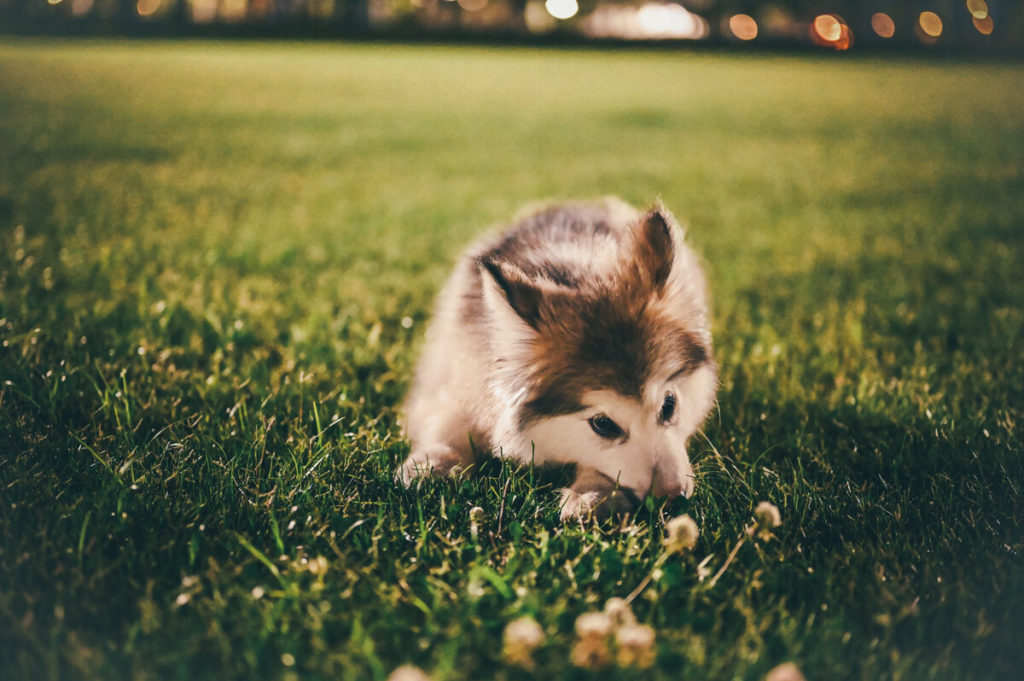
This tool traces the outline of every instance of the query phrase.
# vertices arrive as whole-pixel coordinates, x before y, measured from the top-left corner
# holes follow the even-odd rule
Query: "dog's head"
[[[523,443],[533,446],[536,462],[576,463],[593,469],[636,497],[691,495],[695,481],[685,445],[712,408],[717,382],[716,367],[712,357],[704,278],[695,254],[684,244],[681,230],[668,212],[658,207],[637,218],[586,266],[558,263],[553,276],[545,276],[542,268],[529,275],[514,263],[481,259],[485,304],[492,320],[502,393],[516,406],[515,423]]]

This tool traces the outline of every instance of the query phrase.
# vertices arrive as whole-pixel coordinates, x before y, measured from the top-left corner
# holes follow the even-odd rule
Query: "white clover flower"
[[[699,535],[699,529],[695,521],[686,513],[670,520],[665,524],[666,536],[663,541],[663,545],[668,553],[679,553],[692,550],[696,545]]]
[[[770,529],[780,526],[782,522],[780,512],[777,506],[767,501],[762,501],[757,506],[754,513],[759,525]]]
[[[761,501],[756,507],[754,513],[756,523],[747,529],[748,534],[763,540],[771,538],[772,534],[771,530],[778,527],[782,524],[781,515],[777,506],[767,501]]]
[[[543,630],[537,622],[531,616],[522,616],[506,625],[503,635],[503,655],[507,662],[529,670],[534,667],[533,652],[545,642],[546,638]]]
[[[479,524],[484,520],[484,512],[483,508],[477,506],[470,509],[469,513],[470,525],[470,530],[471,536],[474,541],[477,541],[479,534]]]
[[[574,644],[570,653],[570,662],[575,666],[583,669],[596,670],[607,666],[611,659],[611,652],[608,645],[608,638],[604,636],[591,636],[578,639]]]
[[[765,681],[806,681],[799,668],[793,662],[787,662],[779,665],[769,671],[765,678]]]
[[[616,633],[617,653],[616,663],[621,667],[650,668],[655,662],[655,632],[653,628],[646,625],[632,624],[620,628]]]
[[[327,560],[322,556],[318,556],[308,563],[308,571],[315,575],[325,574],[327,572],[329,565]]]
[[[581,639],[603,639],[608,637],[613,629],[613,621],[607,614],[599,612],[591,612],[579,616],[575,622],[575,629],[577,636]]]
[[[406,664],[399,667],[392,671],[390,675],[387,677],[387,681],[431,681],[430,677],[421,669],[413,665]]]
[[[621,627],[627,625],[635,624],[635,617],[628,602],[621,598],[617,597],[613,597],[606,601],[603,612],[609,617],[615,627]]]

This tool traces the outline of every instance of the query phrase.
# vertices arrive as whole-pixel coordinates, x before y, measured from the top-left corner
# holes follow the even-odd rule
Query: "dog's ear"
[[[485,301],[494,306],[495,288],[519,318],[535,330],[538,326],[544,294],[536,282],[532,281],[515,265],[488,257],[483,257],[478,260],[484,281]],[[488,288],[492,292],[488,296]]]
[[[657,205],[642,216],[633,229],[632,258],[639,284],[646,284],[651,290],[661,291],[668,279],[674,262],[675,250],[672,232],[675,228],[673,218],[663,207]]]

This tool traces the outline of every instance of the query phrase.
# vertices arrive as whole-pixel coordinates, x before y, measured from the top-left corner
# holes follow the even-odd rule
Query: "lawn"
[[[1024,64],[964,60],[326,44],[4,41],[0,55],[0,679],[383,679],[404,662],[444,679],[760,679],[779,663],[794,661],[809,679],[1014,679],[1022,674],[1024,627]],[[399,409],[435,295],[462,245],[533,201],[608,194],[645,206],[659,197],[688,225],[689,239],[706,259],[714,300],[714,335],[721,376],[718,408],[690,448],[700,477],[694,498],[647,506],[621,524],[560,524],[556,491],[566,472],[516,469],[490,459],[477,477],[396,488],[391,474],[409,450],[398,425]],[[581,669],[570,662],[576,618],[632,591],[650,576],[632,611],[656,632],[654,667]],[[545,631],[531,673],[502,658],[502,631],[525,614]],[[666,519],[690,513],[702,532],[694,551],[668,556],[661,549]],[[745,533],[760,500],[778,505],[783,523],[765,540]]]

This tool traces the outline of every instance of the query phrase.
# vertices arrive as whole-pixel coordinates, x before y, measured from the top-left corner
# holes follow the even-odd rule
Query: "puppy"
[[[716,396],[717,370],[712,355],[706,282],[696,254],[685,244],[682,231],[670,213],[659,205],[642,214],[620,200],[610,198],[597,202],[554,205],[516,221],[507,230],[468,249],[440,294],[405,409],[405,428],[413,449],[396,475],[407,486],[418,476],[455,474],[473,464],[477,452],[487,452],[528,464],[576,464],[576,477],[570,488],[562,491],[562,519],[632,510],[649,494],[658,497],[691,496],[695,481],[685,444],[708,415]]]

